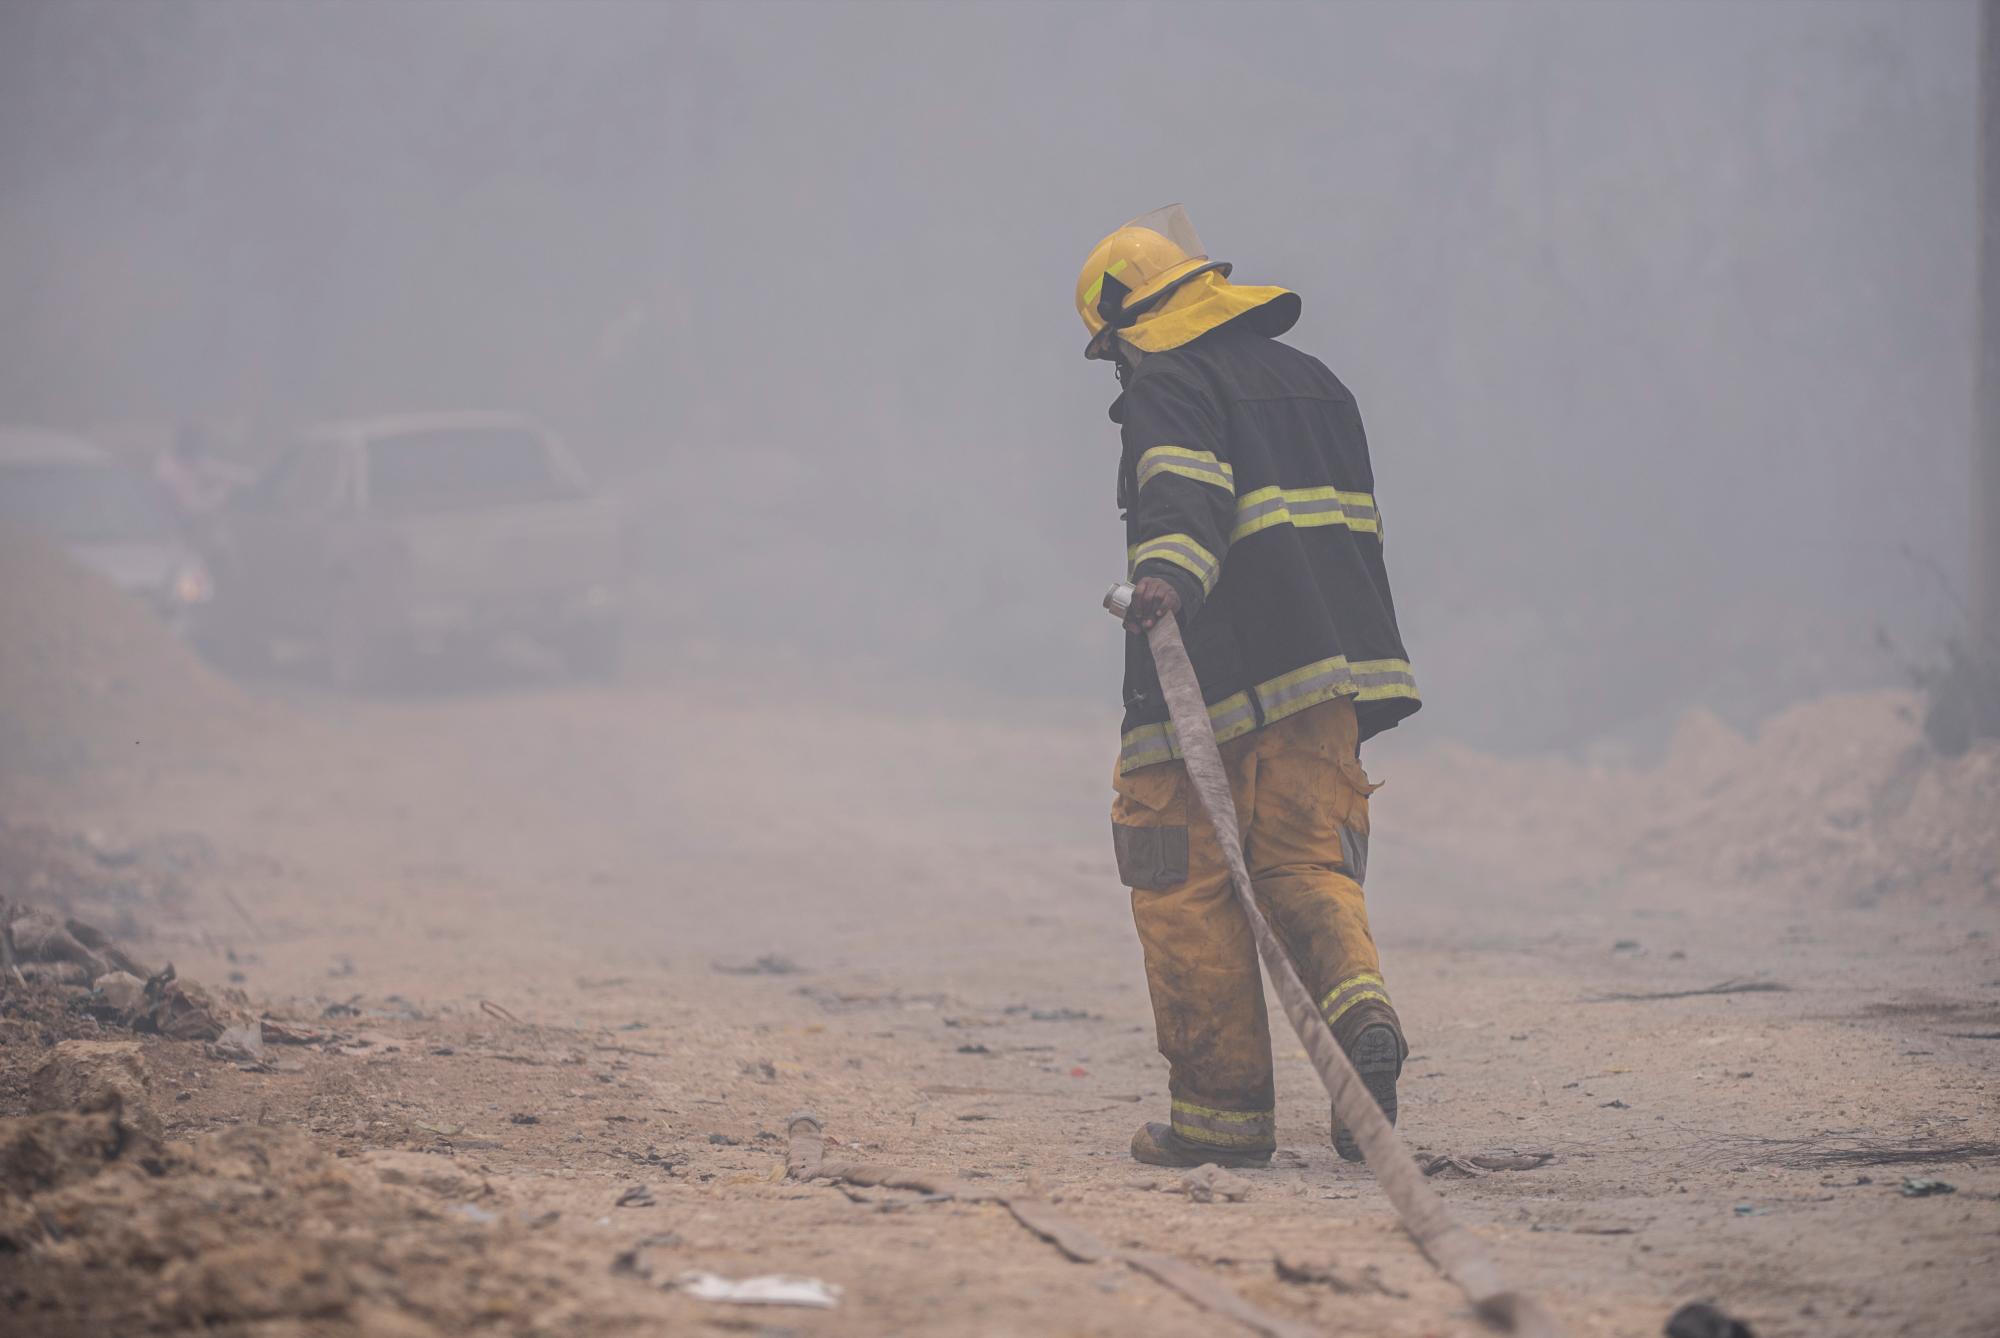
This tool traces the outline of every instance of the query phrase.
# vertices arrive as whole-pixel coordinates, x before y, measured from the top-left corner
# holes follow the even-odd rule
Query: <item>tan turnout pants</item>
[[[1183,765],[1178,760],[1138,769],[1116,778],[1113,823],[1121,875],[1128,885],[1144,953],[1160,1051],[1170,1061],[1171,1125],[1176,1134],[1192,1143],[1251,1150],[1275,1147],[1272,1057],[1262,980],[1252,934],[1235,895],[1212,827],[1194,804]],[[1221,745],[1243,836],[1245,858],[1260,906],[1344,1048],[1368,1025],[1385,1022],[1399,1031],[1369,929],[1363,895],[1372,785],[1359,764],[1353,702],[1344,698],[1318,705]]]

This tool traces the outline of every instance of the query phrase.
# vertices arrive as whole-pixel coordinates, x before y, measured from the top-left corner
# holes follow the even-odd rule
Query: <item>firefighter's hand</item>
[[[1178,593],[1170,583],[1158,577],[1146,577],[1137,581],[1124,625],[1132,635],[1142,635],[1163,618],[1178,613],[1182,607]]]

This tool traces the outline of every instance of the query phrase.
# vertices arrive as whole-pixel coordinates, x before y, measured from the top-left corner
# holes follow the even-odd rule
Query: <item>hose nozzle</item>
[[[1134,586],[1126,582],[1121,582],[1110,588],[1103,601],[1103,607],[1122,622],[1127,618],[1134,595]]]

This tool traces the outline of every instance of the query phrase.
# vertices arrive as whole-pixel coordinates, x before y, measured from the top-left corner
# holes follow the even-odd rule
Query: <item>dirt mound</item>
[[[153,615],[100,578],[80,568],[40,538],[16,528],[0,529],[0,691],[0,771],[62,776],[131,759],[185,758],[213,748],[246,723],[248,706],[238,693],[216,676]]]
[[[571,1291],[559,1265],[476,1177],[387,1176],[366,1164],[335,1158],[294,1131],[250,1126],[161,1150],[119,1123],[115,1111],[0,1119],[0,1148],[20,1171],[0,1182],[0,1294],[28,1331],[50,1335],[200,1331],[420,1335],[444,1332],[549,1333],[565,1331],[554,1315]],[[432,1190],[432,1184],[474,1195],[461,1201]]]
[[[1922,702],[1912,693],[1882,692],[1831,697],[1792,708],[1746,739],[1706,710],[1684,716],[1661,766],[1643,770],[1552,759],[1502,759],[1450,747],[1434,750],[1417,765],[1407,792],[1397,791],[1398,819],[1427,839],[1472,853],[1529,847],[1552,878],[1607,879],[1638,873],[1697,879],[1717,887],[1770,888],[1847,905],[1888,900],[1937,904],[2000,904],[2000,741],[1983,741],[1956,757],[1941,756],[1924,741]]]
[[[1776,883],[1862,905],[1887,898],[1946,904],[2000,900],[2000,741],[1979,742],[1957,757],[1939,756],[1923,738],[1921,703],[1912,695],[1894,692],[1838,696],[1796,707],[1771,721],[1753,741],[1719,737],[1720,722],[1685,727],[1653,784],[1657,822],[1639,852],[1738,886]]]

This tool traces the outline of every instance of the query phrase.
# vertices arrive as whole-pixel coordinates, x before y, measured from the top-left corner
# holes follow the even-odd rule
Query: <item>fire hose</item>
[[[1464,1292],[1483,1319],[1504,1330],[1534,1338],[1560,1338],[1563,1331],[1551,1313],[1534,1298],[1509,1287],[1479,1238],[1454,1218],[1407,1151],[1331,1032],[1258,904],[1244,860],[1238,816],[1202,690],[1187,654],[1175,616],[1162,616],[1146,633],[1189,781],[1221,847],[1237,899],[1252,930],[1259,954],[1290,1022],[1331,1099],[1334,1115],[1350,1131],[1407,1232],[1437,1269]],[[1122,621],[1129,610],[1133,587],[1120,583],[1105,597],[1104,606]]]

